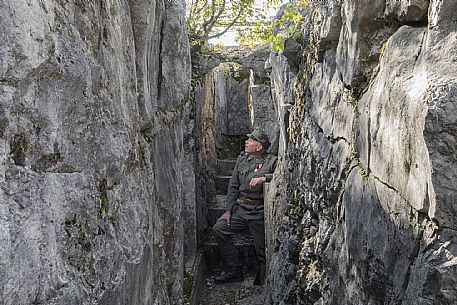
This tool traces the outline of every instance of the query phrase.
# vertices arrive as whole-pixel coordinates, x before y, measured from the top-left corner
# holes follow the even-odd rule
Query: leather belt
[[[241,197],[242,202],[249,205],[257,206],[258,205],[262,205],[264,203],[264,199],[250,199],[245,197]]]

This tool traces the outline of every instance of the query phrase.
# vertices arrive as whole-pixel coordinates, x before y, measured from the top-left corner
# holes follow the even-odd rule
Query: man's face
[[[249,154],[254,154],[260,152],[262,149],[262,144],[259,142],[250,138],[248,138],[245,142],[245,152]]]

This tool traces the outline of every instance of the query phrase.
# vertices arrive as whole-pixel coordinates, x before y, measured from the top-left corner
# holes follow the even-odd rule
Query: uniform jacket
[[[275,169],[277,161],[277,157],[266,153],[256,157],[255,159],[243,151],[239,156],[237,160],[230,180],[227,194],[226,209],[227,211],[231,211],[239,198],[243,197],[251,199],[261,199],[264,197],[263,190],[263,184],[258,185],[256,188],[252,189],[248,186],[252,178],[264,176],[266,177],[266,182],[270,182],[272,178],[274,169]]]

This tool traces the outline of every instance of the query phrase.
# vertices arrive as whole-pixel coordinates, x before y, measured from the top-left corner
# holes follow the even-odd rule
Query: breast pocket
[[[246,176],[249,170],[248,167],[240,167],[238,173],[239,171],[239,177],[241,178]]]

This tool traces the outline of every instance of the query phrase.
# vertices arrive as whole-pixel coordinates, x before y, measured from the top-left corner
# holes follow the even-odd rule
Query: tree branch
[[[225,0],[223,0],[223,2],[221,6],[219,7],[217,15],[216,12],[216,7],[215,0],[212,0],[212,7],[213,9],[212,14],[209,19],[210,20],[205,21],[203,24],[205,35],[206,36],[212,29],[216,20],[217,22],[216,16],[220,16],[225,10]]]
[[[229,29],[233,27],[233,26],[238,20],[241,16],[243,11],[243,7],[240,7],[238,14],[235,19],[231,22],[229,24],[223,31],[206,37],[208,40],[214,38],[219,37],[226,33]]]
[[[205,8],[207,4],[207,0],[205,0],[203,6],[202,4],[200,8],[199,9],[198,7],[196,4],[196,8],[198,8],[198,11],[197,9],[194,14],[195,15],[197,15],[201,13],[204,8]],[[198,0],[197,1],[198,4]]]

